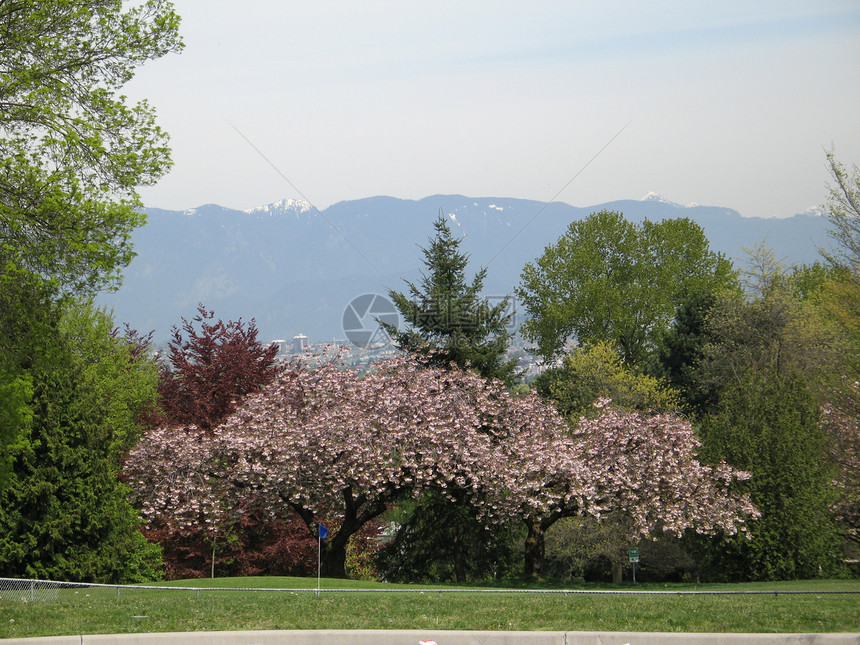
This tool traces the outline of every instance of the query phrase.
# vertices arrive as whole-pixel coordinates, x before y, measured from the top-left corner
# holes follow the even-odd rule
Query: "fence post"
[[[35,593],[34,595],[35,587],[35,581],[31,579],[30,584],[30,602],[34,602],[35,598]]]

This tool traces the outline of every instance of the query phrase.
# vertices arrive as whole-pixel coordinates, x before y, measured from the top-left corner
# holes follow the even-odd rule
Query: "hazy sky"
[[[378,195],[415,199],[439,193],[561,201],[583,207],[616,199],[638,199],[652,190],[674,201],[733,207],[746,216],[790,216],[826,200],[825,150],[833,146],[843,162],[860,163],[860,0],[700,2],[540,1],[329,2],[318,0],[176,0],[186,51],[147,64],[127,88],[129,97],[149,99],[172,138],[175,167],[156,187],[141,190],[145,205],[178,210],[210,203],[244,209],[286,198],[307,199],[320,209],[339,201]]]

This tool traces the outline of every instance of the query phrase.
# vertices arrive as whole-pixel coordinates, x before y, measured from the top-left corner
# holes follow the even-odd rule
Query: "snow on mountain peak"
[[[295,213],[296,215],[313,210],[315,209],[309,202],[291,199],[282,199],[282,200],[269,204],[245,210],[246,214],[259,214],[272,216],[285,213]]]
[[[671,202],[659,193],[653,191],[649,191],[638,201],[652,201],[670,204]]]
[[[657,202],[680,208],[694,208],[699,206],[699,204],[695,202],[691,202],[685,206],[670,200],[658,193],[653,191],[650,191],[638,201],[649,202]]]

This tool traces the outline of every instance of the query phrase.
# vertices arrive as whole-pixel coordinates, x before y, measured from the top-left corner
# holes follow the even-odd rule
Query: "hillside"
[[[652,194],[642,201],[619,201],[587,207],[504,198],[474,198],[455,195],[437,195],[414,201],[383,196],[338,203],[320,212],[304,203],[287,200],[243,212],[208,204],[189,211],[146,210],[149,222],[132,236],[137,256],[125,272],[124,285],[115,293],[101,295],[99,302],[113,308],[117,319],[141,331],[154,330],[156,343],[166,340],[171,326],[192,315],[200,301],[223,318],[255,318],[264,341],[303,333],[316,343],[344,337],[342,319],[344,309],[354,297],[367,293],[385,294],[389,288],[402,290],[404,278],[414,280],[420,277],[421,249],[432,233],[432,221],[442,208],[465,238],[461,247],[471,255],[472,268],[488,267],[485,295],[501,297],[513,291],[522,268],[562,234],[570,222],[604,208],[620,211],[631,220],[689,217],[703,227],[714,249],[741,263],[745,255],[742,249],[764,241],[788,264],[814,262],[818,257],[818,248],[828,244],[826,219],[818,215],[804,214],[782,219],[745,218],[730,208],[674,204]]]

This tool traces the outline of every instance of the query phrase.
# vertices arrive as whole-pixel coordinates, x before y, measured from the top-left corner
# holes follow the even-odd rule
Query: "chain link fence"
[[[119,585],[88,583],[78,583],[32,579],[22,579],[0,578],[0,604],[17,602],[24,603],[45,602],[63,600],[80,600],[85,598],[102,599],[120,598],[123,592],[144,592],[149,590],[164,591],[190,589],[196,592],[196,588],[162,586],[132,585]]]
[[[154,585],[134,585],[78,583],[24,579],[0,578],[0,603],[13,602],[27,603],[63,600],[99,599],[120,598],[127,594],[178,592],[192,593],[198,599],[202,594],[233,592],[246,593],[258,592],[281,593],[342,593],[449,594],[465,593],[469,594],[604,595],[668,595],[677,596],[700,595],[807,595],[860,594],[860,590],[795,590],[791,589],[757,590],[738,590],[734,589],[714,590],[634,590],[628,589],[606,590],[534,589],[440,588],[287,588]]]
[[[35,602],[56,601],[59,597],[59,590],[63,583],[36,580],[6,579],[0,578],[0,602]]]

